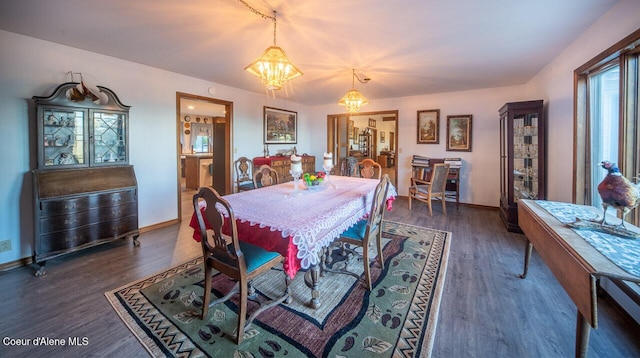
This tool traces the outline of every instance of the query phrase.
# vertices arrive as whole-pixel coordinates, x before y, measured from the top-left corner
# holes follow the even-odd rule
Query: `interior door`
[[[329,151],[333,153],[334,167],[332,174],[339,173],[339,168],[342,160],[348,156],[349,150],[349,135],[348,131],[349,127],[348,123],[349,121],[349,115],[337,115],[333,116],[328,116],[327,123],[328,134],[327,138],[328,142],[327,147]]]

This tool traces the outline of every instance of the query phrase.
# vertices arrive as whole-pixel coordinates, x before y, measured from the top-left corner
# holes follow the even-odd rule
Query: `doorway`
[[[334,153],[334,165],[337,169],[336,174],[340,174],[340,170],[343,160],[360,161],[369,157],[381,165],[383,174],[389,174],[392,183],[397,187],[397,155],[396,148],[398,128],[398,110],[389,110],[389,111],[367,112],[351,114],[335,114],[327,116],[327,151]]]
[[[202,186],[213,186],[222,196],[232,192],[232,175],[231,171],[232,153],[231,133],[233,106],[232,102],[184,93],[176,92],[176,129],[178,159],[177,163],[178,183],[178,217],[180,221],[191,216],[193,210],[191,202],[193,194]]]

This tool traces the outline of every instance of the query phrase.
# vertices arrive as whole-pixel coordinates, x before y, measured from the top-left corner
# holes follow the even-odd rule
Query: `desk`
[[[617,259],[611,254],[604,254],[593,246],[592,240],[601,240],[589,234],[590,243],[579,234],[594,233],[590,231],[577,232],[567,227],[564,223],[574,221],[576,216],[585,219],[596,218],[602,211],[596,208],[571,204],[528,200],[519,200],[518,205],[518,223],[528,240],[525,251],[524,271],[521,277],[526,278],[532,248],[534,247],[553,273],[577,307],[576,348],[576,357],[586,357],[589,341],[590,327],[597,328],[597,303],[596,288],[601,277],[626,280],[633,282],[640,282],[640,275],[633,274],[613,263]],[[640,241],[636,241],[608,236],[607,248],[611,251],[616,251],[616,246],[634,245],[640,249]],[[559,211],[570,212],[569,220],[564,222],[555,217]],[[553,214],[542,206],[550,207],[557,204],[559,210],[551,210]],[[637,268],[637,263],[630,265]],[[613,222],[620,219],[609,219]]]
[[[283,268],[292,279],[299,269],[311,269],[307,272],[315,282],[319,273],[320,256],[324,248],[328,247],[339,235],[368,214],[372,204],[374,190],[379,181],[370,179],[336,176],[330,176],[330,181],[335,187],[326,184],[315,190],[300,190],[300,195],[294,196],[290,194],[294,192],[294,182],[290,182],[224,196],[233,209],[237,224],[239,239],[271,251],[279,252],[284,258]],[[316,308],[320,304],[317,290],[312,286],[312,306]],[[388,199],[395,198],[397,194],[396,189],[391,184],[388,191]],[[300,182],[299,188],[303,187]]]

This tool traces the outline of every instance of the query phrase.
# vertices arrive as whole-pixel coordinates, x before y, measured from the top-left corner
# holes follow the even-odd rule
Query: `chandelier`
[[[276,46],[276,27],[277,23],[276,16],[276,11],[273,11],[273,16],[268,16],[261,13],[254,9],[244,2],[240,1],[248,7],[255,13],[266,19],[272,20],[274,24],[273,39],[273,46],[268,47],[262,55],[246,67],[245,70],[254,75],[258,76],[265,85],[267,90],[280,90],[285,83],[302,75],[302,73],[287,57],[285,53],[280,47]]]
[[[337,104],[344,105],[347,109],[349,113],[359,112],[361,106],[369,103],[368,99],[358,91],[355,88],[355,79],[357,78],[360,83],[366,83],[370,81],[370,78],[366,77],[362,80],[359,78],[355,72],[355,69],[352,69],[352,89],[347,92]]]

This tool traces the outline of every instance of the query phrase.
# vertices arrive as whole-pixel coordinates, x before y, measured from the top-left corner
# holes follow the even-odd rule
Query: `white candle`
[[[330,151],[329,153],[325,152],[324,155],[324,161],[323,166],[328,167],[333,165],[332,157],[332,153]]]
[[[291,156],[291,171],[294,172],[302,172],[302,168],[301,157],[297,156],[295,154]]]

